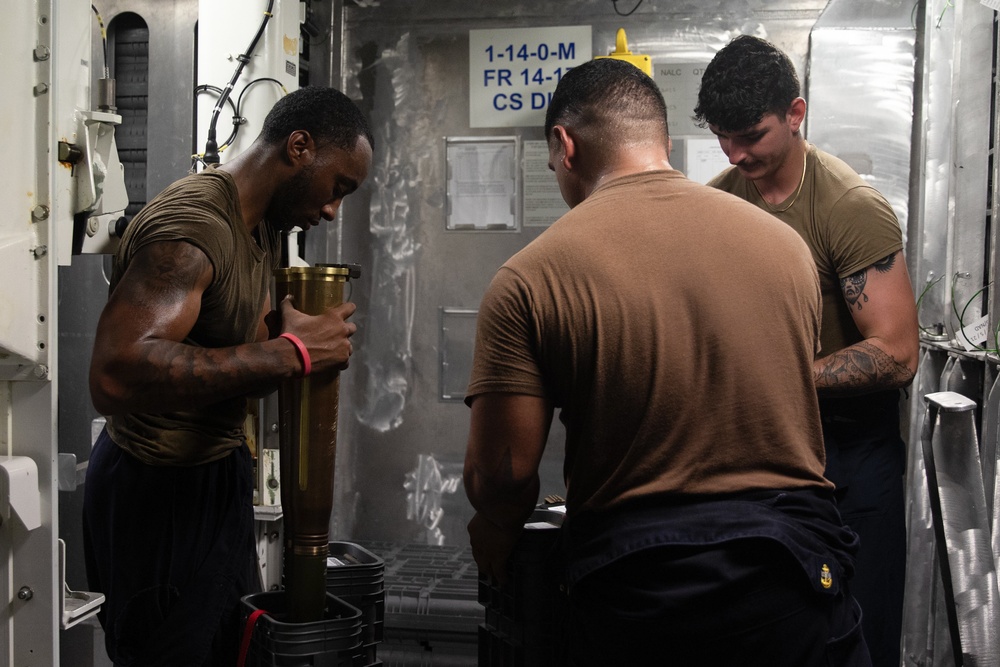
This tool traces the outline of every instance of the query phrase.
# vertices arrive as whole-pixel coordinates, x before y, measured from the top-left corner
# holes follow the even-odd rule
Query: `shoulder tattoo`
[[[149,285],[156,293],[164,293],[189,290],[195,285],[201,273],[211,267],[208,258],[197,248],[191,244],[180,242],[161,242],[151,244],[138,255],[149,280]]]
[[[886,273],[893,268],[896,258],[896,253],[893,253],[871,265],[852,274],[840,280],[841,289],[848,304],[852,307],[857,306],[858,311],[863,308],[863,303],[867,303],[869,299],[864,291],[867,281],[868,269],[873,269],[879,273]]]

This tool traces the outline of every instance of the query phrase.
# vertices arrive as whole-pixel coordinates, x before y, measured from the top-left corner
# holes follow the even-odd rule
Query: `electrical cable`
[[[992,282],[985,285],[975,292],[967,301],[960,314],[955,301],[955,284],[959,277],[968,277],[969,273],[956,273],[952,285],[952,305],[953,311],[958,319],[958,331],[968,344],[979,350],[996,352],[998,350],[991,350],[986,346],[971,342],[965,332],[964,317],[969,307],[975,299],[992,285]]]
[[[272,15],[274,0],[269,0],[261,23],[246,52],[237,57],[238,64],[233,76],[224,89],[212,111],[205,148],[202,160],[205,164],[215,164],[219,162],[219,149],[216,139],[216,126],[224,104],[228,101],[231,93],[244,68],[249,61]]]
[[[932,281],[929,281],[920,294],[916,302],[916,311],[918,315],[918,327],[920,331],[928,335],[936,335],[933,331],[929,330],[919,323],[919,315],[921,303],[925,296],[931,288],[942,280],[945,277],[942,275]]]
[[[220,98],[223,93],[223,90],[216,86],[208,84],[201,84],[195,87],[194,92],[196,95],[204,92],[215,92]],[[230,99],[225,100],[230,106],[234,113],[238,113],[238,106]]]
[[[980,289],[970,297],[963,309],[961,314],[959,317],[959,326],[963,336],[968,343],[978,349],[989,352],[997,352],[996,348],[992,350],[984,345],[973,343],[965,333],[964,317],[966,312],[973,301],[989,287],[992,283],[980,288]]]
[[[222,89],[209,84],[201,84],[195,87],[194,92],[195,96],[205,92],[212,92],[218,95],[220,99],[223,93]],[[220,153],[234,141],[237,130],[234,121],[234,129],[230,136],[219,149]],[[198,163],[207,164],[204,160],[204,154],[196,154],[192,154],[192,170],[196,167]],[[226,100],[233,112],[235,118],[239,116],[238,106],[230,99]]]
[[[618,0],[612,0],[613,5],[616,13],[620,16],[629,16],[635,12],[639,7],[642,4],[643,0],[638,0],[635,5],[629,12],[623,13],[618,9]]]
[[[946,0],[946,3],[939,16],[936,23],[935,27],[940,29],[946,13],[949,8],[954,8],[954,6],[950,0]]]
[[[220,154],[235,142],[240,128],[247,122],[242,111],[242,103],[243,97],[251,87],[258,83],[265,82],[271,82],[279,86],[283,95],[288,95],[288,90],[280,80],[270,77],[263,77],[247,82],[234,103],[231,97],[226,100],[233,113],[233,129],[229,137],[220,145],[218,150]],[[195,95],[205,92],[213,92],[219,96],[223,95],[223,90],[210,84],[201,84],[195,88]],[[191,156],[193,161],[192,168],[196,167],[198,163],[205,164],[204,154],[195,154]]]
[[[282,82],[277,79],[269,77],[262,77],[251,81],[242,89],[237,99],[237,102],[235,106],[235,113],[240,117],[241,125],[243,121],[241,109],[242,109],[242,100],[245,93],[254,85],[261,82],[272,82],[278,85],[284,95],[288,95],[288,91],[282,83]]]
[[[92,10],[96,16],[101,35],[103,51],[103,66],[104,78],[110,78],[108,54],[108,44],[106,28],[101,15],[96,6],[92,4]]]
[[[279,86],[283,95],[288,95],[288,90],[279,80],[269,77],[261,77],[247,83],[243,88],[234,106],[231,98],[227,100],[233,110],[233,129],[230,135],[223,144],[219,145],[219,152],[220,154],[235,142],[241,127],[248,121],[243,114],[242,107],[243,95],[254,85],[261,82],[273,82]],[[216,90],[221,93],[219,89],[212,87]]]
[[[971,276],[968,272],[956,272],[953,277],[951,288],[951,302],[953,313],[961,324],[961,316],[957,308],[955,288],[957,281],[961,278],[967,278]]]

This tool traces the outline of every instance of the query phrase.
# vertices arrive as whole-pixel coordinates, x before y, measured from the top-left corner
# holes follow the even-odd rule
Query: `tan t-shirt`
[[[806,155],[805,175],[801,191],[792,203],[789,199],[773,207],[768,207],[752,182],[743,177],[734,166],[711,180],[709,185],[731,193],[769,212],[798,232],[809,246],[818,270],[823,302],[821,341],[822,356],[834,353],[863,339],[854,322],[840,284],[841,280],[902,249],[903,245],[901,230],[893,209],[881,194],[867,183],[843,161],[810,145]],[[779,211],[790,203],[789,209]]]
[[[213,281],[203,295],[198,319],[184,343],[204,347],[227,347],[255,341],[265,298],[277,259],[278,237],[265,222],[258,226],[257,240],[248,231],[240,211],[237,189],[231,176],[222,170],[211,169],[175,182],[146,205],[130,223],[114,260],[110,291],[114,290],[136,253],[150,243],[165,241],[184,241],[195,245],[206,254],[214,268]],[[159,465],[193,465],[219,459],[241,443],[247,406],[245,398],[234,398],[186,411],[116,415],[108,418],[108,432],[114,442],[144,462]]]
[[[833,487],[823,476],[824,454],[811,364],[818,343],[819,291],[815,268],[803,241],[785,225],[737,198],[690,181],[676,170],[635,174],[607,182],[506,263],[495,276],[480,306],[475,357],[467,401],[490,391],[545,396],[556,405],[567,431],[565,467],[569,510],[608,508],[628,498],[657,493],[705,494],[781,488]]]

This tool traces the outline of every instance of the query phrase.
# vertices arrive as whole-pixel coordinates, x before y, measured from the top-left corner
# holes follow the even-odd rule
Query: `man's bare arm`
[[[918,329],[915,302],[902,253],[897,252],[840,281],[842,290],[855,322],[864,340],[828,356],[817,359],[814,365],[814,375],[818,392],[822,395],[857,395],[907,386],[914,378],[919,352]]]
[[[465,462],[464,482],[467,495],[477,514],[469,525],[470,539],[476,561],[482,571],[502,578],[506,561],[521,531],[524,522],[535,506],[539,491],[538,469],[551,424],[552,406],[544,399],[528,395],[494,393],[480,395],[473,400],[470,433]]]
[[[268,393],[283,379],[301,374],[302,366],[294,346],[283,338],[224,348],[203,348],[182,343],[198,319],[202,295],[212,281],[212,266],[202,251],[187,242],[164,242],[151,244],[138,252],[107,303],[98,324],[90,376],[92,401],[102,415],[141,411],[158,412],[202,406],[237,396]],[[355,309],[351,303],[317,317],[306,316],[285,303],[281,305],[283,330],[294,332],[308,346],[315,370],[345,367],[351,351],[349,338],[357,327],[345,320]]]

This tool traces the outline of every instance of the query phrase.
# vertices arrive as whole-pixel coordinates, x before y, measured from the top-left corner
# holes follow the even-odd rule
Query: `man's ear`
[[[555,125],[552,129],[552,136],[557,142],[559,147],[557,154],[564,169],[571,172],[577,167],[578,156],[577,145],[574,137],[563,125]]]
[[[302,130],[296,130],[289,135],[286,141],[286,157],[291,165],[310,164],[316,157],[316,146],[314,141],[309,132]]]
[[[797,97],[792,101],[786,114],[786,120],[793,134],[798,132],[799,128],[805,117],[806,111],[806,102],[802,97]]]

